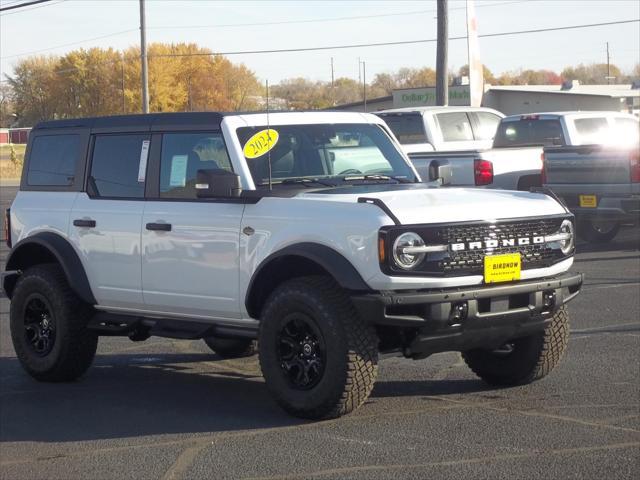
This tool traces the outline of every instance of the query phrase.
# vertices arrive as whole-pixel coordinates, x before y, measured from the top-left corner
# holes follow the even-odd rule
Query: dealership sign
[[[436,102],[435,87],[426,87],[424,88],[400,89],[393,91],[393,108],[419,106],[435,106]],[[464,85],[460,86],[449,86],[449,105],[462,105],[460,106],[470,105],[470,92],[469,85]]]

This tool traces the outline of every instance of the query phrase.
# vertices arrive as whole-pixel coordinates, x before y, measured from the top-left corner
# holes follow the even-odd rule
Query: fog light
[[[468,312],[468,306],[467,302],[459,302],[453,304],[449,316],[449,326],[455,326],[460,324],[467,318]]]
[[[556,296],[555,291],[547,291],[543,292],[543,310],[548,311],[548,310],[552,310],[555,306],[556,302]]]

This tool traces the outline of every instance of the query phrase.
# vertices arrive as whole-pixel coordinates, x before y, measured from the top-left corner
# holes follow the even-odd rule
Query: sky
[[[408,1],[278,1],[146,0],[147,42],[193,42],[217,52],[229,52],[327,46],[434,39],[436,35],[436,0]],[[0,13],[0,78],[11,75],[16,62],[30,54],[63,54],[74,49],[96,47],[123,49],[140,43],[138,0],[53,0],[46,3]],[[626,24],[511,36],[479,38],[481,60],[494,74],[519,69],[548,69],[559,71],[564,67],[581,63],[606,62],[606,42],[609,42],[611,62],[628,71],[640,60],[640,22]],[[244,63],[262,80],[274,84],[286,78],[300,77],[326,81],[331,79],[331,57],[334,64],[335,77],[359,78],[359,59],[366,63],[366,75],[368,82],[376,73],[393,72],[403,67],[435,67],[437,45],[433,42],[388,46],[349,48],[308,52],[227,55],[231,61]],[[479,35],[485,34],[624,20],[640,19],[640,1],[634,0],[475,0]],[[466,36],[465,0],[449,0],[449,37]],[[467,63],[466,41],[453,39],[449,44],[449,67],[456,69]],[[1,8],[29,0],[0,0]]]

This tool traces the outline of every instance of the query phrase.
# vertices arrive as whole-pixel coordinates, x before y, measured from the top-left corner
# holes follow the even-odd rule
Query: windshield
[[[422,115],[418,113],[399,114],[395,113],[389,113],[387,114],[378,114],[387,124],[394,134],[400,143],[406,145],[428,143],[424,127],[424,123]]]
[[[306,125],[288,125],[244,127],[238,129],[237,134],[250,171],[256,185],[267,185],[269,180],[269,161],[271,165],[272,184],[290,183],[286,179],[333,179],[342,182],[354,179],[366,180],[365,175],[378,181],[390,176],[397,180],[414,181],[415,176],[412,170],[386,133],[378,125],[364,124],[310,124]]]
[[[498,127],[494,142],[494,148],[516,147],[527,146],[560,146],[565,145],[565,141],[561,125],[559,120],[524,119],[516,121],[502,121]]]

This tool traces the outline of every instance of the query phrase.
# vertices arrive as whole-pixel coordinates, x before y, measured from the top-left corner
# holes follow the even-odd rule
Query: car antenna
[[[267,128],[267,143],[268,153],[267,151],[268,157],[268,172],[269,176],[268,180],[269,190],[272,191],[272,171],[270,147],[271,140],[271,136],[269,118],[269,82],[267,78],[266,83],[266,106]]]

